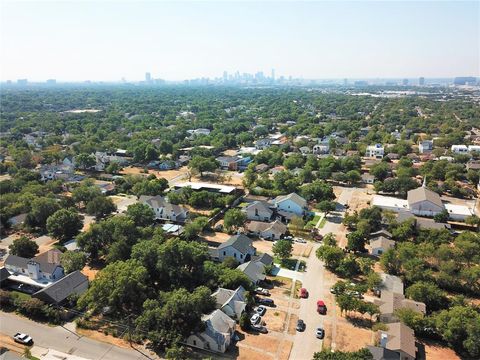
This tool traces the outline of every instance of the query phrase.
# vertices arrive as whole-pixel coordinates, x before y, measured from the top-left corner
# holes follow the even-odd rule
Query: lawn
[[[307,223],[304,228],[305,230],[309,230],[315,227],[318,222],[320,219],[320,215],[315,215],[313,219],[308,222]]]
[[[326,221],[326,217],[324,217],[321,221],[318,228],[320,229],[323,228],[326,223],[327,219]]]
[[[283,268],[291,270],[295,270],[297,259],[293,258],[287,259],[283,259],[283,260],[276,257],[275,256],[274,261],[274,262],[280,264],[280,267]],[[306,264],[306,262],[300,259],[300,263],[298,271],[300,272],[304,271]]]

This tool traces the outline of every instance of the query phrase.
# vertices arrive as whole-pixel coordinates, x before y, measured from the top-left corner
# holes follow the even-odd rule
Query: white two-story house
[[[156,196],[151,196],[141,195],[139,201],[142,203],[147,205],[154,211],[156,220],[164,220],[176,222],[185,222],[188,216],[188,210],[182,206],[169,203],[164,197],[158,195]]]
[[[277,211],[278,215],[288,220],[293,216],[303,217],[306,213],[308,211],[307,202],[304,198],[299,195],[295,193],[291,193],[291,194],[279,196],[272,200],[271,202],[273,206]]]

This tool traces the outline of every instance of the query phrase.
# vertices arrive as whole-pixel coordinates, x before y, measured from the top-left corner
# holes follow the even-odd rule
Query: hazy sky
[[[124,77],[128,80],[143,80],[145,71],[151,71],[152,77],[173,80],[201,77],[220,77],[224,70],[254,73],[260,70],[270,75],[271,68],[275,68],[277,76],[283,75],[308,78],[441,77],[480,76],[480,2],[445,1],[307,2],[165,2],[115,1],[25,2],[1,0],[0,66],[2,80],[24,78],[39,80],[54,78],[60,81],[83,80],[118,80]]]

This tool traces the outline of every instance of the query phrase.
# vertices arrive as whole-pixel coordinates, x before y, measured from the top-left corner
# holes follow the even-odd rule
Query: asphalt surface
[[[157,357],[153,357],[142,348],[142,352],[132,349],[123,348],[110,344],[97,341],[77,334],[61,326],[47,326],[18,316],[14,314],[0,312],[0,333],[11,336],[18,332],[30,334],[34,341],[34,346],[52,349],[85,358],[95,360],[102,360],[157,359]]]
[[[313,358],[313,354],[322,349],[323,340],[317,339],[315,333],[316,328],[320,327],[324,328],[323,323],[326,318],[332,322],[332,331],[336,330],[336,317],[334,313],[335,309],[328,308],[328,316],[318,314],[316,310],[316,302],[319,300],[324,300],[329,290],[329,286],[325,286],[324,274],[325,272],[324,264],[316,256],[316,251],[321,244],[315,244],[312,250],[311,254],[306,263],[306,271],[303,275],[302,286],[308,290],[310,296],[306,299],[300,299],[300,307],[298,315],[306,324],[306,328],[304,332],[297,332],[294,339],[294,343],[289,358],[293,360],[309,360]],[[327,222],[320,232],[323,235],[330,233],[336,234],[341,224],[340,216],[336,216],[332,214],[327,218]],[[351,197],[354,190],[353,188],[344,188],[336,201],[340,204],[346,204]],[[337,210],[344,209],[338,205]],[[336,345],[332,343],[332,349]]]

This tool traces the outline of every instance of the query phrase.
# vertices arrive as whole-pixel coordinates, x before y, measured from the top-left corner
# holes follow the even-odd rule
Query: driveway
[[[142,349],[145,354],[133,349],[123,348],[106,343],[99,342],[79,335],[63,327],[59,326],[53,327],[37,323],[14,314],[0,312],[0,333],[11,336],[17,332],[23,332],[31,335],[35,343],[35,347],[41,347],[47,349],[52,349],[74,355],[94,360],[117,360],[140,359],[156,359],[159,357],[153,356]]]

